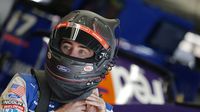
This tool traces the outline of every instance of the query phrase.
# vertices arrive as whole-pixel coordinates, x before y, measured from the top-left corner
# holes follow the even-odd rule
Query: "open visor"
[[[82,44],[90,49],[91,49],[96,53],[97,53],[101,50],[107,50],[110,48],[110,44],[116,44],[116,42],[108,42],[112,39],[106,39],[109,38],[113,38],[108,34],[112,34],[111,33],[109,28],[102,24],[93,24],[93,26],[92,26],[94,30],[90,29],[90,28],[83,25],[71,22],[65,22],[58,24],[55,28],[52,37],[51,36],[52,40],[50,43],[52,48],[53,46],[58,52],[60,48],[61,41],[65,39],[73,40],[74,41]]]

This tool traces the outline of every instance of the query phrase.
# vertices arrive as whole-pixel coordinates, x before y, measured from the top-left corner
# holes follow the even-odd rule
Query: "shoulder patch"
[[[16,84],[12,84],[9,90],[7,91],[11,94],[12,93],[14,93],[12,96],[15,94],[16,94],[16,96],[22,97],[25,93],[25,88],[23,86]]]

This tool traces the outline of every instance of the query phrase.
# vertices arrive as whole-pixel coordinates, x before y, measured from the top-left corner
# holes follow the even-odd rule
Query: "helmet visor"
[[[93,30],[88,27],[78,24],[70,22],[64,22],[66,23],[61,23],[56,26],[50,43],[52,48],[53,46],[57,51],[61,51],[60,50],[61,41],[66,39],[68,40],[72,40],[81,44],[82,44],[88,48],[92,50],[96,53],[97,53],[101,50],[105,49],[106,50],[110,47],[108,43],[105,39],[104,37],[103,37],[97,32]]]

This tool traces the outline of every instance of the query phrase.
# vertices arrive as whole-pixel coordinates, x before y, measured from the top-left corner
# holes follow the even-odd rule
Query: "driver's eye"
[[[87,58],[92,57],[91,52],[90,50],[84,48],[80,48],[78,52],[79,56],[83,58]]]
[[[61,45],[61,49],[62,51],[65,55],[69,55],[72,49],[72,45],[68,44],[69,43],[65,43]]]
[[[94,55],[94,51],[77,42],[71,41],[63,41],[61,44],[60,48],[62,52],[66,55],[78,58],[84,59],[92,57]]]

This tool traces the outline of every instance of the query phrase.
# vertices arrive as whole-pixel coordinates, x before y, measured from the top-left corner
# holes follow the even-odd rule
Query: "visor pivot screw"
[[[47,55],[48,59],[51,59],[51,53],[49,51]]]

